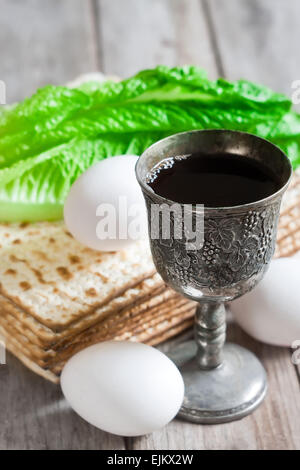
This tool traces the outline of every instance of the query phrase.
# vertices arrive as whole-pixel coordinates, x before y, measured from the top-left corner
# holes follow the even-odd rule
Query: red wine
[[[203,204],[208,207],[227,207],[245,204],[261,200],[277,191],[280,187],[278,179],[268,168],[258,161],[241,155],[226,153],[212,155],[199,152],[194,154],[169,158],[164,160],[149,173],[147,182],[156,194],[173,201],[188,204]]]

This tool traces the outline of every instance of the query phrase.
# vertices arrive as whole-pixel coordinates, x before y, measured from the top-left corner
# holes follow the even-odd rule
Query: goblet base
[[[174,361],[181,371],[185,385],[185,395],[183,403],[178,415],[182,419],[193,422],[205,424],[212,424],[228,422],[240,419],[249,414],[256,409],[265,397],[267,386],[266,374],[262,365],[255,355],[246,349],[231,343],[225,343],[223,354],[223,363],[214,369],[204,370],[200,369],[196,359],[197,347],[195,341],[188,341],[178,346],[175,350],[167,354]]]

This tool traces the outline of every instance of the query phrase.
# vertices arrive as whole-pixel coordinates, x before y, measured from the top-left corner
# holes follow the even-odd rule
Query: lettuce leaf
[[[203,70],[193,66],[171,68],[160,66],[154,69],[142,71],[135,76],[117,83],[110,81],[103,83],[90,82],[73,89],[59,86],[46,86],[19,104],[0,111],[0,222],[51,220],[61,219],[64,201],[72,184],[80,174],[97,161],[114,155],[130,153],[139,154],[150,145],[161,138],[178,132],[195,129],[220,128],[247,131],[271,140],[287,153],[295,167],[300,165],[300,115],[291,110],[291,102],[287,97],[262,86],[243,80],[231,83],[223,79],[210,81]]]

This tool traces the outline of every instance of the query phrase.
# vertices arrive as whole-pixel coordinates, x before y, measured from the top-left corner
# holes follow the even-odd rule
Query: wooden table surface
[[[152,67],[158,64],[175,65],[193,63],[206,68],[210,77],[224,76],[230,79],[245,78],[255,80],[291,95],[291,82],[300,78],[299,60],[300,26],[300,0],[49,0],[0,0],[0,79],[6,82],[8,103],[22,99],[47,83],[62,84],[82,73],[99,70],[125,78],[143,68]],[[0,449],[255,449],[300,449],[300,372],[292,363],[290,350],[266,345],[253,341],[234,325],[229,325],[228,338],[249,348],[262,360],[268,374],[269,392],[262,406],[250,416],[234,423],[207,426],[195,425],[175,420],[162,430],[145,437],[125,439],[105,433],[89,425],[71,411],[62,396],[60,389],[30,372],[9,354],[7,364],[0,367]]]

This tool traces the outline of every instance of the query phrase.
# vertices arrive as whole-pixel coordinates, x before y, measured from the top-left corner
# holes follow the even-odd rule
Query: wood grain
[[[124,439],[101,431],[90,425],[83,420],[70,409],[63,397],[59,387],[48,382],[34,374],[8,353],[6,365],[0,365],[0,414],[1,418],[0,435],[0,450],[14,449],[18,450],[43,449],[124,449]]]
[[[278,91],[286,92],[290,97],[292,92],[291,85],[292,81],[300,79],[299,63],[297,59],[299,55],[300,30],[299,26],[300,4],[298,0],[232,0],[225,2],[218,0],[205,0],[211,15],[218,49],[219,49],[223,68],[226,75],[229,79],[245,78],[260,82],[273,88]]]
[[[0,79],[6,83],[7,102],[11,103],[17,101],[34,92],[37,88],[49,83],[56,84],[62,84],[82,73],[97,70],[98,64],[96,42],[94,38],[94,23],[90,1],[74,0],[28,0],[24,1],[16,0],[0,0],[0,49],[1,53],[0,70]]]
[[[161,64],[172,66],[193,63],[198,65],[208,70],[213,79],[217,74],[216,62],[211,48],[208,27],[203,12],[202,3],[196,0],[147,0],[119,0],[97,0],[98,4],[100,37],[101,42],[100,46],[103,54],[103,72],[115,74],[122,77],[131,75],[144,68],[149,68]]]

